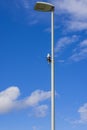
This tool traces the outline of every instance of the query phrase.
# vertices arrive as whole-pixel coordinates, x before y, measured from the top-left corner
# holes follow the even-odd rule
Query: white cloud
[[[56,15],[55,16],[59,15],[57,16],[62,20],[59,20],[57,21],[62,28],[62,30],[65,30],[68,36],[68,32],[69,33],[76,33],[72,31],[80,31],[81,34],[81,31],[85,31],[86,33],[87,27],[87,0],[54,0],[53,3],[55,6],[55,11]],[[72,61],[77,62],[83,60],[85,60],[87,57],[87,40],[84,39],[83,41],[78,44],[78,41],[75,38],[75,41],[73,41],[73,37],[70,37],[70,39],[67,35],[66,37],[64,37],[58,40],[57,45],[56,43],[55,51],[56,53],[60,51],[68,46],[72,43],[77,42],[78,45],[76,47],[74,50],[72,55],[70,56],[69,61]],[[81,36],[82,38],[84,34],[82,34]],[[51,2],[53,1],[51,0],[50,0]]]
[[[18,87],[13,86],[11,87],[10,87],[5,90],[0,92],[0,114],[12,111],[14,109],[22,109],[30,107],[34,108],[35,106],[35,109],[37,105],[38,106],[36,110],[38,110],[39,113],[39,110],[41,114],[44,115],[45,115],[45,113],[47,109],[46,105],[39,106],[39,103],[44,101],[48,99],[50,99],[50,91],[37,90],[31,93],[31,95],[23,99],[19,100],[18,101],[19,94],[20,96],[20,91]]]
[[[50,91],[46,92],[42,90],[37,90],[35,91],[24,101],[27,106],[33,106],[38,105],[39,102],[49,99],[51,95],[49,94],[51,94]]]
[[[87,0],[64,0],[60,1],[62,0],[57,1],[59,0],[54,0],[54,5],[55,3],[56,10],[60,10],[61,11],[64,13],[68,13],[72,15],[73,17],[77,19],[81,19],[81,21],[83,17],[85,19],[86,18],[87,20]]]
[[[84,104],[84,105],[80,107],[78,111],[80,115],[80,121],[84,123],[86,122],[87,124],[87,103]]]
[[[78,112],[79,116],[79,119],[71,121],[70,122],[70,123],[75,124],[85,124],[83,123],[87,124],[87,103],[84,104],[84,105],[79,108],[77,112]]]
[[[20,94],[20,92],[18,88],[13,86],[1,92],[0,93],[0,113],[4,113],[9,111],[14,108],[16,99],[17,99]]]
[[[73,31],[86,30],[87,28],[87,0],[54,0],[54,2],[53,2],[55,6],[56,9],[55,10],[56,14],[64,14],[64,16],[68,15],[67,16],[68,19],[65,18],[63,21],[65,26],[68,28],[66,29],[72,29]]]
[[[55,50],[56,53],[60,51],[60,50],[65,48],[66,46],[71,44],[75,42],[76,41],[78,37],[75,35],[74,35],[70,37],[63,37],[59,39],[56,45]]]

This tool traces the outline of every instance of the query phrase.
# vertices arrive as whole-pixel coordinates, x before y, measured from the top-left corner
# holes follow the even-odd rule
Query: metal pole
[[[51,14],[51,130],[55,130],[55,89],[54,76],[54,11],[52,11]]]

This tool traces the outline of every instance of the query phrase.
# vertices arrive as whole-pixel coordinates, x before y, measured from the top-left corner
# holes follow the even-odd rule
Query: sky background
[[[50,78],[50,72],[51,66],[47,63],[46,59],[47,53],[50,53],[51,44],[50,17],[50,13],[37,12],[33,10],[36,0],[0,0],[0,129],[3,130],[50,130],[50,93],[51,89]],[[56,121],[56,130],[87,130],[87,0],[44,0],[42,1],[51,3],[55,5],[55,55],[55,85],[56,95],[55,99],[56,105],[55,109]]]

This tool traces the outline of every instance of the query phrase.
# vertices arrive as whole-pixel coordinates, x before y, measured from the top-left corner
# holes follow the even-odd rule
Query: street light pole
[[[34,8],[35,10],[40,11],[47,12],[51,12],[51,130],[55,130],[55,88],[54,73],[54,5],[51,4],[46,2],[37,2]]]
[[[55,88],[54,75],[54,11],[52,11],[51,14],[51,130],[55,130]]]

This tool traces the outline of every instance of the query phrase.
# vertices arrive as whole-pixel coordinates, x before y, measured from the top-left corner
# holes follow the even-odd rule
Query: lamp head
[[[38,11],[49,12],[54,11],[54,5],[51,4],[46,2],[36,2],[34,9]]]

